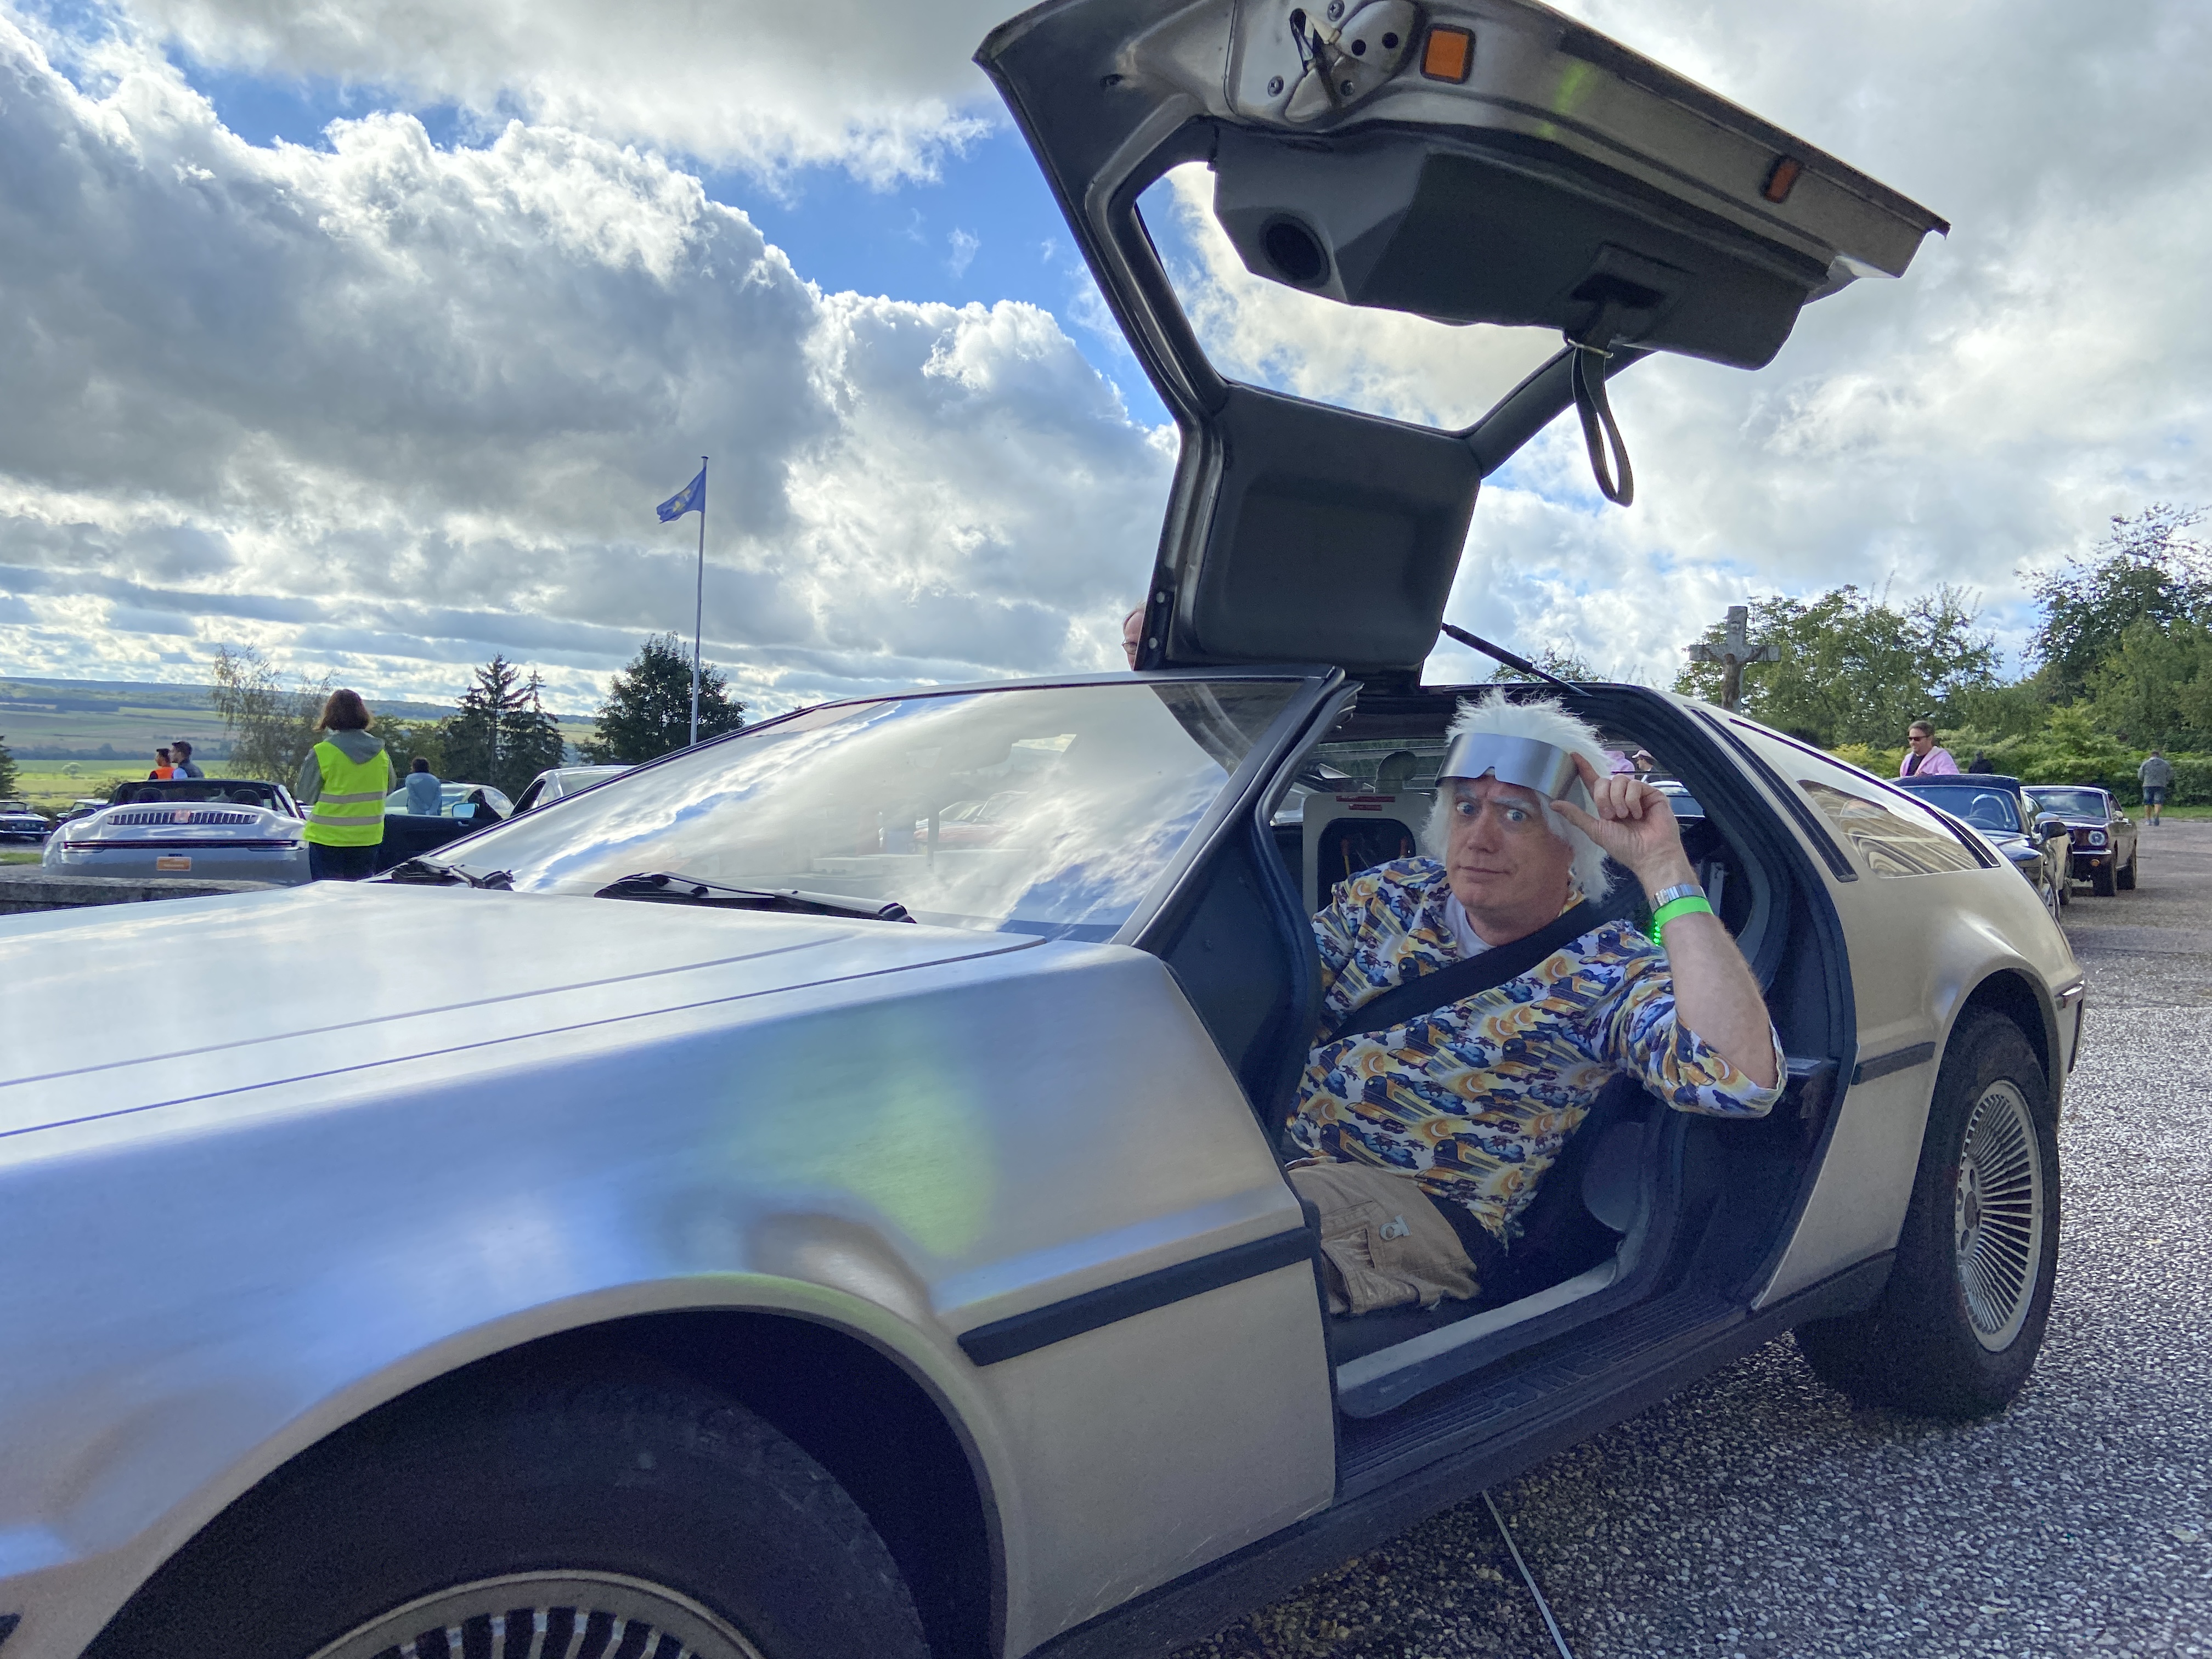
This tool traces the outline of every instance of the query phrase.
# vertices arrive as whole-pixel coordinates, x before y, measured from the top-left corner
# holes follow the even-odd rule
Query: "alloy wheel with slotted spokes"
[[[375,1618],[320,1650],[313,1659],[764,1659],[757,1647],[713,1613],[678,1592],[626,1576],[584,1571],[517,1574],[472,1582],[424,1596]]]
[[[1964,1135],[1954,1193],[1954,1238],[1959,1280],[1974,1334],[1984,1348],[2001,1352],[2019,1335],[2033,1302],[2042,1255],[2046,1206],[2037,1133],[2027,1102],[2016,1085],[2002,1079],[1991,1084],[1975,1103]]]

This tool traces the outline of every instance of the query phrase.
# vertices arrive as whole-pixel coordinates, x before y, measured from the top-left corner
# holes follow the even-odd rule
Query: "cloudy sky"
[[[1047,194],[968,54],[1007,2],[819,0],[806,8],[580,0],[125,0],[111,7],[0,0],[0,672],[193,681],[218,643],[258,644],[288,665],[383,691],[445,698],[494,649],[542,669],[562,708],[585,709],[647,630],[690,626],[696,519],[661,526],[651,510],[711,456],[706,648],[763,711],[852,690],[1115,664],[1115,623],[1149,570],[1174,449],[1163,411],[1112,329]],[[2107,518],[2160,500],[2212,502],[2211,129],[2200,115],[2212,14],[2199,0],[2127,3],[1578,0],[1566,9],[1851,161],[1954,222],[1900,283],[1864,283],[1809,310],[1775,364],[1756,375],[1679,361],[1644,364],[1615,388],[1640,489],[1626,512],[1596,497],[1570,417],[1484,491],[1449,616],[1528,650],[1557,642],[1620,674],[1667,679],[1699,623],[1755,592],[1966,584],[2008,642],[2025,629],[2020,576],[2092,541]],[[1464,420],[1547,343],[1419,325],[1352,331],[1346,311],[1246,278],[1211,225],[1202,174],[1157,186],[1152,212],[1214,355],[1240,376],[1423,419]],[[1431,672],[1474,671],[1454,647]]]

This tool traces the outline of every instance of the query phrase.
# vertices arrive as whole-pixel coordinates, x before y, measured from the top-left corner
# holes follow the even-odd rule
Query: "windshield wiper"
[[[672,872],[643,872],[624,876],[599,890],[594,896],[735,908],[839,916],[911,924],[915,918],[896,901],[874,900],[791,890],[761,890],[729,885]]]
[[[442,885],[459,881],[475,888],[503,890],[511,890],[513,884],[512,872],[501,869],[478,874],[459,864],[439,865],[420,856],[404,860],[384,872],[386,878],[403,884]]]

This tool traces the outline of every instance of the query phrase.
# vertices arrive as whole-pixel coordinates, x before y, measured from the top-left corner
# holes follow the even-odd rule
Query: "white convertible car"
[[[1274,3],[1057,0],[997,31],[981,50],[1183,438],[1136,672],[922,691],[820,706],[666,758],[404,863],[381,881],[0,922],[0,1659],[914,1659],[1158,1654],[1791,1330],[1820,1373],[1859,1398],[1949,1416],[2002,1410],[2043,1339],[2059,1229],[2057,1117],[2081,1036],[2083,977],[2051,915],[1988,843],[1882,782],[1722,710],[1633,685],[1575,684],[1559,692],[1618,744],[1659,757],[1704,884],[1761,984],[1790,1059],[1787,1095],[1762,1121],[1687,1116],[1618,1081],[1575,1132],[1528,1215],[1517,1300],[1332,1318],[1278,1136],[1317,1024],[1313,910],[1334,878],[1413,842],[1455,690],[1419,684],[1483,477],[1571,407],[1617,466],[1603,380],[1653,350],[1762,365],[1808,301],[1907,264],[1934,216],[1818,150],[1527,0]],[[1219,222],[1256,273],[1349,307],[1565,332],[1569,345],[1462,430],[1427,430],[1224,380],[1178,307],[1139,200],[1171,167],[1210,165]]]
[[[108,805],[62,823],[46,840],[41,862],[49,872],[140,879],[180,878],[262,881],[283,884],[305,884],[310,875],[302,816],[286,788],[264,781],[216,779],[146,781],[118,785]]]

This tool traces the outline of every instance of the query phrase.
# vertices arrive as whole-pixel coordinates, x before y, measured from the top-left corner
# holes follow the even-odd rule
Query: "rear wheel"
[[[2001,1410],[2025,1383],[2042,1341],[2051,1300],[2058,1232],[2059,1169],[2053,1110],[2042,1067],[2020,1029],[2001,1015],[1972,1015],[1953,1036],[1938,1079],[1912,1194],[1887,1285],[1875,1307],[1864,1314],[1804,1325],[1796,1339],[1818,1375],[1859,1402],[1946,1417],[1971,1418]]]
[[[551,1393],[489,1395],[376,1423],[281,1470],[194,1541],[127,1605],[84,1659],[374,1659],[388,1655],[696,1656],[696,1659],[926,1659],[927,1646],[909,1593],[869,1521],[837,1483],[800,1449],[752,1413],[689,1388],[598,1386]]]

